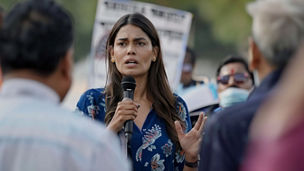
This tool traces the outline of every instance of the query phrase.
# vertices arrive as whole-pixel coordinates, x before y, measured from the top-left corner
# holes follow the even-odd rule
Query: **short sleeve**
[[[104,122],[105,112],[105,98],[104,89],[100,88],[98,89],[90,89],[86,91],[86,92],[82,94],[78,102],[77,101],[76,110],[78,111],[82,114],[91,118],[95,119],[99,121]]]
[[[190,117],[187,106],[185,102],[181,97],[176,95],[177,100],[177,104],[176,105],[178,114],[182,121],[184,121],[186,125],[186,130],[184,131],[188,132],[192,129],[192,125],[191,122]]]
[[[189,132],[192,128],[192,126],[188,110],[187,106],[184,100],[179,96],[175,95],[176,97],[176,106],[177,112],[182,121],[184,122],[186,127],[185,132]],[[178,150],[175,154],[175,164],[176,170],[182,171],[184,167],[184,155],[182,151]]]

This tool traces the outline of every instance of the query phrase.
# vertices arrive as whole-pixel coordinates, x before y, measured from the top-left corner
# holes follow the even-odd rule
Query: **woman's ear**
[[[153,47],[153,55],[155,58],[155,62],[158,57],[159,52],[159,48],[157,47]]]
[[[110,46],[109,47],[111,58],[115,57],[114,56],[114,47],[112,45]]]

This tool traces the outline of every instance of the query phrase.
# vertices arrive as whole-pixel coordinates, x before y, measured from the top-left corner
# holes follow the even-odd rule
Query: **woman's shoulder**
[[[87,90],[82,94],[92,94],[93,95],[98,94],[99,96],[103,94],[105,94],[105,89],[103,88],[92,88]]]
[[[89,98],[89,99],[93,98],[95,99],[104,98],[105,96],[105,89],[103,88],[91,88],[93,89],[89,89],[82,94],[82,97]]]
[[[80,106],[97,105],[101,102],[103,102],[105,98],[105,89],[103,88],[93,88],[84,92],[81,96],[79,100],[77,105],[78,107]]]
[[[178,116],[182,119],[181,120],[185,122],[187,130],[188,132],[191,128],[191,124],[190,117],[189,113],[188,108],[185,101],[184,102],[183,98],[178,95],[174,93],[174,95],[176,98],[176,108]]]
[[[98,120],[99,120],[103,121],[104,117],[105,109],[105,92],[103,88],[96,88],[94,89],[90,89],[83,93],[79,100],[77,104],[76,109],[85,115],[87,115]]]
[[[186,106],[186,103],[183,98],[175,93],[173,95],[175,96],[176,100],[176,104],[179,105]]]
[[[183,115],[187,113],[188,113],[188,109],[186,103],[181,96],[178,95],[174,93],[174,95],[176,99],[176,107],[178,112]]]

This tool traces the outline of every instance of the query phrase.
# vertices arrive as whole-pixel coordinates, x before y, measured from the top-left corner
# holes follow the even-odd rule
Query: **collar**
[[[60,101],[59,95],[52,89],[46,85],[40,82],[34,80],[17,78],[13,78],[11,79],[5,80],[2,86],[2,87],[0,95],[3,97],[10,97],[25,96],[33,98],[36,98],[40,100],[45,100],[50,101],[55,103],[59,103]]]
[[[280,77],[282,74],[284,68],[280,68],[272,72],[267,76],[263,79],[260,85],[254,89],[248,98],[250,100],[260,96],[260,95],[264,95],[263,96],[271,92],[279,81]]]

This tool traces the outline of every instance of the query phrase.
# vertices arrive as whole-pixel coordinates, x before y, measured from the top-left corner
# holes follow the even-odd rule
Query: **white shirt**
[[[121,152],[118,139],[114,134],[106,129],[103,125],[83,117],[74,114],[64,109],[59,106],[59,97],[53,90],[41,83],[32,80],[20,79],[12,79],[4,82],[0,96],[0,171],[89,171],[102,170],[113,171],[130,170],[130,166],[127,160]]]

